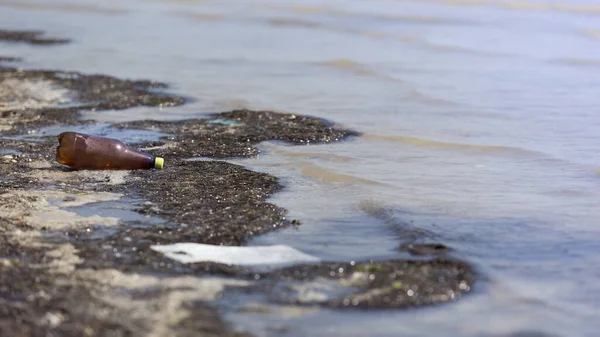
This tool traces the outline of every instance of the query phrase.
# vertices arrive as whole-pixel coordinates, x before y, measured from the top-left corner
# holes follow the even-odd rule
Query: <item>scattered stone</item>
[[[277,140],[284,141],[294,144],[325,143],[344,140],[360,134],[355,131],[335,127],[331,122],[318,118],[266,111],[255,111],[243,109],[215,114],[211,119],[193,119],[176,122],[164,122],[148,120],[117,124],[116,127],[150,130],[159,130],[165,133],[176,135],[172,140],[145,145],[155,147],[154,153],[159,156],[174,158],[207,157],[219,158],[242,157],[256,155],[260,152],[254,145],[260,142],[268,140]],[[214,122],[224,120],[235,122],[235,126],[230,123]]]
[[[360,308],[365,309],[388,308],[403,308],[444,303],[452,301],[469,292],[475,280],[474,270],[466,263],[458,260],[436,259],[427,261],[409,260],[375,261],[360,263],[325,263],[314,266],[291,267],[262,277],[276,280],[280,282],[299,281],[311,281],[316,279],[337,280],[340,286],[354,288],[351,294],[335,298],[327,298],[317,303],[325,306],[337,308]],[[293,300],[297,303],[302,301]]]

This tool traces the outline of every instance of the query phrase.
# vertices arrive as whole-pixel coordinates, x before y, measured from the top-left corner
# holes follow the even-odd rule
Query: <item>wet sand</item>
[[[0,163],[0,312],[0,335],[25,336],[147,336],[244,336],[224,322],[214,301],[243,293],[263,297],[267,303],[300,309],[308,307],[346,309],[403,309],[451,302],[468,293],[475,283],[476,273],[469,263],[452,257],[452,249],[441,244],[416,242],[398,250],[410,252],[420,258],[373,261],[327,261],[314,265],[302,265],[266,271],[212,263],[178,263],[151,249],[153,245],[188,242],[222,245],[244,245],[249,238],[285,227],[301,226],[302,219],[288,219],[284,210],[266,199],[284,187],[275,176],[250,170],[218,159],[257,156],[260,152],[256,145],[263,141],[282,141],[290,144],[327,143],[353,140],[359,133],[339,127],[329,121],[304,115],[242,109],[214,114],[209,118],[167,122],[144,120],[108,125],[108,128],[122,131],[147,130],[169,134],[152,141],[141,141],[133,145],[166,159],[166,169],[158,171],[74,171],[54,163],[55,137],[41,134],[35,141],[18,138],[45,127],[68,126],[75,130],[97,124],[94,120],[83,120],[81,112],[148,106],[162,108],[185,104],[185,98],[169,92],[165,84],[144,80],[136,81],[57,70],[22,70],[6,63],[0,70],[0,100],[7,103],[0,109],[0,148],[3,152]],[[131,211],[143,217],[135,218],[94,214],[81,210],[94,205],[124,201]],[[62,44],[68,40],[40,37],[39,33],[2,31],[0,39],[17,43]]]

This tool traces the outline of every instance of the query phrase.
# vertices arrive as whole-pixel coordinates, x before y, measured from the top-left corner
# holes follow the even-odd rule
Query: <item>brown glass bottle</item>
[[[93,169],[116,170],[121,169],[126,170],[160,168],[163,167],[164,159],[139,151],[127,146],[119,140],[108,138],[83,134],[74,132],[63,132],[58,137],[59,145],[56,150],[56,160],[60,163],[78,169]]]

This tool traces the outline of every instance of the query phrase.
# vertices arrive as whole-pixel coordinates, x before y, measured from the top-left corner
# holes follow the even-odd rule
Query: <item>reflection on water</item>
[[[126,143],[132,144],[146,142],[157,141],[161,138],[166,137],[171,135],[155,131],[145,130],[132,130],[112,128],[109,124],[105,123],[89,123],[91,124],[72,126],[51,126],[38,129],[34,129],[25,134],[14,136],[7,136],[0,139],[8,139],[32,142],[38,141],[42,141],[47,137],[55,137],[64,132],[76,132],[101,136],[109,138],[118,139]]]
[[[416,23],[433,24],[437,23],[442,24],[472,24],[470,20],[446,18],[441,16],[438,17],[429,15],[417,15],[394,13],[376,13],[372,14],[368,12],[360,11],[349,11],[340,6],[333,7],[319,6],[284,6],[280,4],[276,5],[270,4],[266,4],[265,7],[286,11],[290,11],[299,14],[305,14],[312,15],[317,14],[337,17],[364,18],[366,17],[380,21],[397,21],[407,23]]]
[[[25,2],[21,1],[7,0],[0,0],[0,5],[10,7],[34,10],[43,10],[65,12],[76,12],[74,13],[83,12],[111,14],[120,14],[126,12],[122,9],[114,8],[108,8],[100,5],[70,3],[54,1],[50,3],[39,1],[40,2],[29,1]]]
[[[519,154],[533,154],[533,152],[518,148],[514,148],[503,146],[466,144],[446,142],[424,139],[416,137],[398,136],[391,136],[371,134],[366,134],[361,137],[370,140],[381,140],[395,142],[417,146],[426,147],[431,147],[441,149],[489,152]]]
[[[436,3],[448,5],[484,6],[487,7],[498,7],[504,9],[528,11],[551,11],[573,13],[600,14],[600,5],[596,4],[592,1],[571,1],[574,2],[582,2],[580,3],[570,3],[566,1],[522,1],[524,0],[516,1],[486,0],[425,0],[422,2]],[[413,2],[410,0],[383,0],[385,1],[408,2]]]
[[[557,59],[552,61],[559,64],[564,64],[573,66],[594,67],[600,67],[600,59],[595,59],[575,58],[571,58],[567,59]]]
[[[584,31],[583,29],[583,33],[588,36],[595,39],[600,39],[600,30],[589,29],[585,29]]]
[[[376,71],[370,69],[366,66],[358,63],[354,61],[345,59],[337,59],[339,60],[334,60],[316,63],[319,65],[347,71],[359,76],[371,76],[378,77],[383,79],[392,80],[396,80],[389,76],[377,73]]]
[[[202,21],[209,20],[221,20],[225,19],[225,17],[219,14],[205,13],[196,13],[191,16],[196,20]]]
[[[324,180],[331,183],[356,183],[370,185],[383,185],[383,184],[367,179],[361,178],[354,176],[346,174],[336,173],[320,167],[312,163],[308,162],[302,163],[292,163],[293,167],[299,168],[299,172],[303,175],[308,176],[314,179]]]
[[[364,133],[361,137],[341,144],[294,146],[278,143],[262,144],[263,153],[257,158],[231,161],[278,175],[287,187],[271,199],[304,223],[299,227],[256,238],[250,244],[284,243],[324,259],[337,260],[399,257],[396,247],[420,234],[454,248],[452,253],[475,264],[484,278],[475,294],[449,306],[408,312],[346,313],[323,310],[283,318],[264,315],[230,314],[234,323],[264,335],[277,335],[282,325],[290,336],[391,335],[429,336],[433,335],[498,336],[538,331],[561,336],[595,336],[600,298],[598,266],[600,203],[598,114],[600,5],[592,1],[396,0],[330,2],[303,0],[250,2],[129,0],[107,4],[97,0],[83,0],[72,6],[60,1],[0,1],[0,27],[47,30],[49,35],[73,39],[77,42],[41,54],[36,47],[2,43],[2,54],[24,57],[23,68],[53,68],[161,81],[171,84],[170,90],[194,99],[187,105],[169,109],[141,107],[125,111],[87,112],[84,117],[107,122],[141,118],[170,119],[200,117],[207,113],[242,107],[271,109],[327,118]]]

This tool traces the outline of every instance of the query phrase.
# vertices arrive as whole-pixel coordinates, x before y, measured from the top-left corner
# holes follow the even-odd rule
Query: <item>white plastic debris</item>
[[[281,267],[299,264],[314,263],[321,262],[318,258],[304,253],[286,245],[260,246],[239,247],[229,246],[221,246],[193,243],[178,243],[169,245],[160,245],[150,246],[154,250],[162,253],[167,257],[182,263],[212,262],[232,265],[261,267]]]

